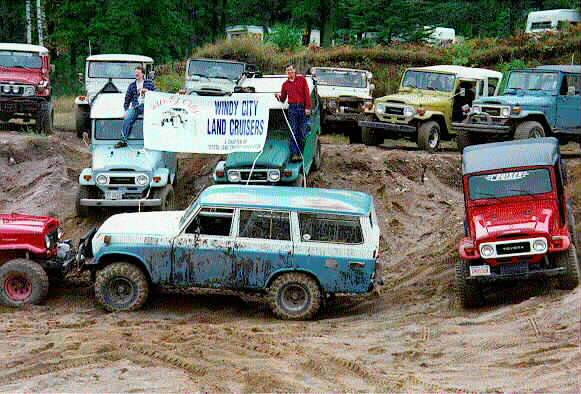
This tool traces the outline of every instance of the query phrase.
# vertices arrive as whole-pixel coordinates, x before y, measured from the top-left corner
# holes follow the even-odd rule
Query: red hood
[[[475,231],[476,241],[495,241],[500,236],[525,234],[532,235],[548,235],[553,232],[556,224],[555,219],[558,218],[558,206],[556,201],[550,200],[542,200],[538,201],[523,201],[500,205],[477,206],[471,208],[472,225]]]
[[[26,233],[38,233],[49,232],[60,225],[60,223],[57,219],[50,217],[36,216],[16,214],[0,214],[0,234],[15,233],[25,234]]]
[[[0,81],[4,81],[20,83],[25,84],[37,85],[41,82],[42,78],[42,74],[40,69],[31,71],[30,70],[14,71],[8,71],[4,69],[0,69]]]

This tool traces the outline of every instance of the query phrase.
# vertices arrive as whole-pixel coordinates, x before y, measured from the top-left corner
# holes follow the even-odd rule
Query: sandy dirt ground
[[[129,313],[107,313],[95,304],[92,288],[81,280],[71,280],[53,286],[45,304],[18,309],[0,308],[0,392],[42,391],[111,392],[169,391],[256,392],[402,392],[468,391],[579,392],[580,383],[580,289],[567,292],[553,289],[548,283],[521,282],[490,291],[486,307],[464,311],[457,303],[453,294],[453,265],[457,255],[457,244],[462,235],[463,203],[461,191],[460,156],[451,143],[437,155],[418,151],[412,145],[393,141],[379,147],[339,144],[331,137],[323,147],[324,157],[323,168],[308,180],[310,186],[352,189],[373,194],[382,229],[382,260],[385,266],[382,294],[367,300],[339,300],[319,314],[313,322],[288,322],[276,320],[265,305],[225,296],[152,294],[144,309]],[[103,212],[88,220],[73,216],[78,174],[90,162],[89,150],[70,133],[59,133],[47,138],[5,131],[0,132],[0,211],[52,215],[62,220],[68,237],[75,239],[113,213]],[[183,209],[208,182],[216,158],[184,154],[180,159],[179,203]],[[570,145],[564,149],[573,181],[568,191],[573,196],[577,221],[581,223],[581,164],[578,147]]]

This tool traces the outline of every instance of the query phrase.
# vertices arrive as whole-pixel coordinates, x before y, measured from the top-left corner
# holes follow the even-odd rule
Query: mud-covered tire
[[[89,117],[89,113],[85,106],[77,105],[75,109],[75,124],[76,134],[78,138],[83,138],[83,133],[86,132],[90,135],[90,131],[89,124],[90,126]]]
[[[362,128],[358,126],[355,126],[348,131],[349,144],[361,144],[362,142]]]
[[[455,294],[462,307],[467,308],[482,306],[484,301],[482,290],[478,284],[467,280],[469,273],[469,262],[465,260],[460,259],[456,262],[455,269]]]
[[[85,217],[89,216],[90,212],[90,207],[80,205],[80,199],[90,199],[95,198],[95,191],[93,186],[80,186],[77,193],[76,204],[76,213],[78,217]]]
[[[161,206],[152,207],[152,210],[157,211],[169,211],[175,209],[175,193],[172,184],[168,184],[161,188],[153,188],[151,194],[151,198],[156,199],[161,199]]]
[[[518,125],[515,130],[514,135],[514,140],[519,139],[538,138],[545,137],[546,133],[543,127],[539,122],[533,121],[525,121]]]
[[[573,243],[566,251],[555,254],[555,262],[557,266],[565,268],[565,274],[557,280],[556,288],[564,290],[573,290],[579,285],[581,273],[580,272],[579,262],[577,256],[575,245]]]
[[[478,142],[471,133],[465,130],[458,130],[455,138],[458,150],[462,153],[463,153],[464,148],[473,145],[477,144]]]
[[[313,318],[320,308],[322,303],[322,294],[318,284],[315,279],[304,273],[296,272],[284,273],[274,281],[270,287],[268,293],[269,304],[276,317],[285,320],[307,320]]]
[[[49,286],[49,279],[47,274],[43,268],[37,263],[31,260],[21,258],[17,258],[7,262],[0,267],[0,303],[10,307],[19,307],[26,304],[37,304],[43,301],[47,297]]]
[[[41,110],[37,118],[37,122],[36,127],[38,133],[46,135],[52,134],[53,130],[54,111],[51,105],[48,105],[46,109]]]
[[[429,152],[434,152],[438,150],[441,141],[442,135],[442,131],[440,125],[435,121],[428,121],[421,124],[418,129],[417,144],[420,149],[425,150]]]
[[[95,284],[95,295],[98,301],[107,310],[111,312],[126,311],[133,311],[142,307],[146,301],[149,293],[149,284],[145,275],[139,267],[129,263],[114,263],[107,266],[102,270],[97,272]]]
[[[375,130],[367,127],[361,127],[361,140],[365,145],[370,146],[376,146],[380,144],[380,143],[384,141],[376,134]]]
[[[321,168],[322,162],[322,150],[320,140],[317,139],[315,154],[313,160],[312,166],[312,170],[318,170]]]

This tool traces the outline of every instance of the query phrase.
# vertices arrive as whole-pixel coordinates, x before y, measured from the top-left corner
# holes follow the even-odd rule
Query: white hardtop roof
[[[579,12],[575,9],[554,9],[552,10],[547,10],[530,12],[528,16],[529,18],[533,17],[541,17],[554,16],[566,13],[573,13],[579,15]]]
[[[125,93],[101,93],[94,100],[91,109],[90,117],[93,119],[123,119],[124,115],[124,107]]]
[[[36,45],[27,44],[11,43],[0,43],[0,50],[21,51],[32,52],[47,53],[48,55],[48,49],[42,46]]]
[[[479,68],[473,68],[454,65],[436,65],[438,66],[418,67],[410,68],[410,70],[419,71],[431,71],[438,72],[451,73],[455,74],[459,78],[468,78],[481,79],[486,77],[501,78],[503,73],[487,69]]]
[[[261,77],[247,78],[241,82],[240,86],[245,87],[254,87],[257,94],[263,92],[261,93],[281,92],[282,84],[288,79],[287,75],[264,75]],[[314,89],[313,88],[313,78],[309,75],[305,77],[310,90]]]
[[[336,71],[355,72],[361,72],[366,73],[370,72],[368,70],[356,69],[349,68],[331,67],[312,67],[312,70],[325,70]]]
[[[153,59],[151,57],[138,55],[126,54],[102,54],[98,55],[94,55],[87,57],[87,61],[119,61],[136,62],[140,62],[153,63]]]

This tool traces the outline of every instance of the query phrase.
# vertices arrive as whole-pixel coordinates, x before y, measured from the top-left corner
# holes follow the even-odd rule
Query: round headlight
[[[142,175],[138,175],[136,179],[136,183],[141,186],[143,186],[149,183],[149,178],[147,175],[141,174]]]
[[[491,257],[494,253],[494,249],[492,246],[488,245],[484,245],[481,249],[481,253],[482,257]]]
[[[538,252],[544,251],[546,249],[547,245],[546,241],[544,240],[538,239],[540,240],[535,240],[533,243],[533,250],[537,251]]]
[[[51,242],[48,236],[49,235],[45,235],[45,241],[46,249],[50,249],[51,245]]]
[[[96,183],[100,185],[104,185],[108,183],[108,180],[107,176],[100,174],[102,175],[97,176],[96,179]]]
[[[228,180],[231,182],[238,182],[241,180],[240,173],[239,171],[228,171]]]
[[[386,106],[387,105],[379,103],[381,104],[376,104],[376,108],[377,112],[385,112],[385,110]]]
[[[509,116],[511,112],[511,108],[509,107],[502,107],[501,110],[501,116],[503,117],[507,117]]]
[[[481,112],[481,108],[482,109],[480,105],[474,105],[472,108],[472,112]]]
[[[268,180],[271,182],[277,182],[280,178],[280,172],[277,170],[273,170],[275,171],[269,171],[268,174]]]
[[[403,115],[406,117],[410,117],[414,116],[415,112],[416,112],[414,108],[410,107],[404,107]]]

